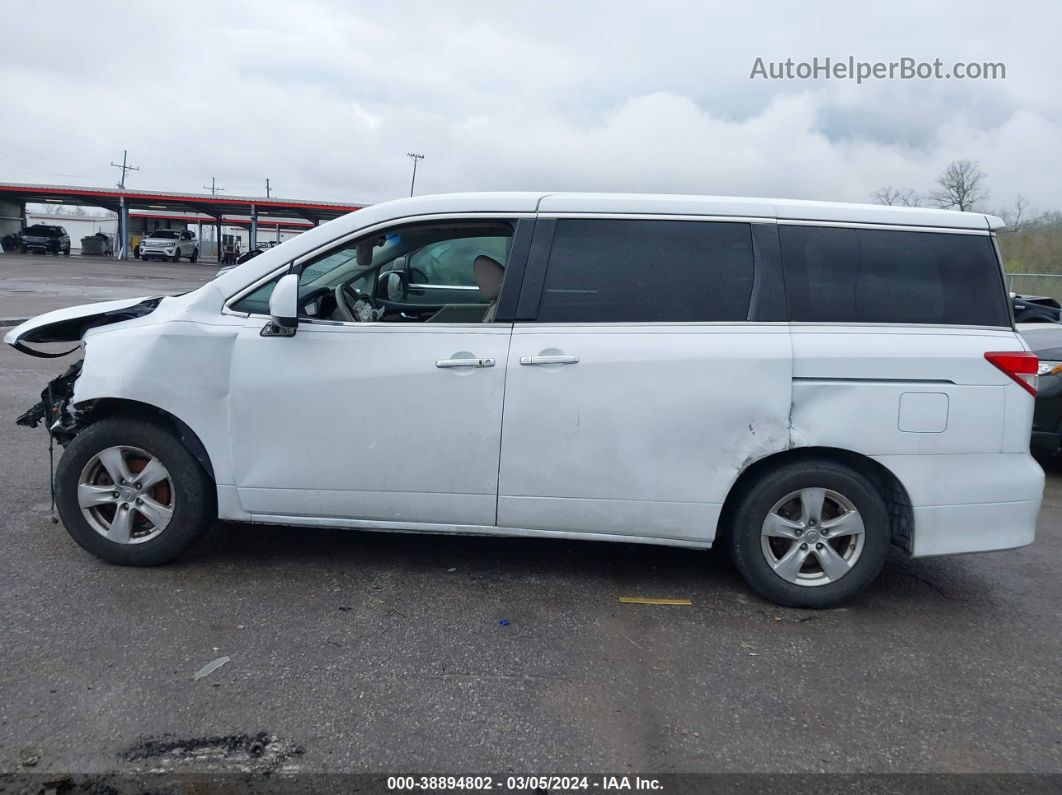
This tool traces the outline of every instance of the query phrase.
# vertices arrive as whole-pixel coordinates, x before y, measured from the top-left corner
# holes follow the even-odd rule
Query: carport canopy
[[[121,212],[123,204],[126,210],[147,210],[203,213],[222,223],[227,223],[224,216],[231,215],[264,218],[302,218],[314,225],[333,219],[362,208],[365,204],[358,204],[291,199],[148,191],[124,189],[109,189],[75,186],[61,186],[7,183],[0,183],[0,200],[16,203],[46,203],[102,207],[117,213]]]
[[[301,219],[313,226],[360,209],[366,205],[311,200],[134,190],[119,188],[110,189],[79,186],[62,186],[0,182],[0,203],[25,207],[26,203],[60,204],[101,207],[118,214],[119,232],[114,254],[122,259],[129,257],[129,211],[134,210],[157,212],[201,214],[199,218],[189,218],[189,222],[202,223],[202,215],[208,216],[218,228],[218,241],[222,224],[249,224],[252,246],[256,241],[258,221],[273,218],[280,224],[285,220]]]

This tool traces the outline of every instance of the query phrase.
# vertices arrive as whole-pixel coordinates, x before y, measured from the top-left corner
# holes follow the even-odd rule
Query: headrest
[[[475,258],[473,264],[474,272],[479,290],[487,302],[497,301],[504,273],[504,267],[491,257],[480,255]]]

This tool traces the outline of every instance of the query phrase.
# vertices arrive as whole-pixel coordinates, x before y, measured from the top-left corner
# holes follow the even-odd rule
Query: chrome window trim
[[[954,330],[966,330],[998,332],[1004,334],[1017,333],[1008,327],[996,326],[920,323],[852,322],[761,321],[739,320],[741,321],[635,321],[613,322],[581,322],[563,323],[559,322],[541,323],[534,321],[516,321],[515,327],[519,329],[558,329],[567,331],[576,328],[600,329],[607,328],[630,329],[643,329],[659,327],[674,327],[678,328],[699,327],[709,327],[788,328],[794,332],[810,331],[815,327],[823,327],[824,333],[841,328],[880,329],[909,329],[913,331]]]
[[[974,235],[981,236],[991,236],[992,232],[987,228],[982,230],[966,228],[885,224],[861,222],[852,222],[788,219],[777,219],[778,225],[797,226],[813,226],[894,231],[903,231]]]
[[[677,214],[658,213],[594,212],[564,211],[565,212],[540,212],[537,217],[544,219],[576,219],[661,220],[754,223],[806,226],[819,226],[845,228],[857,228],[893,231],[906,231],[982,235],[993,235],[989,228],[980,229],[937,226],[905,225],[886,223],[780,218],[757,216]]]
[[[650,220],[691,221],[746,223],[762,223],[771,224],[776,223],[776,218],[753,216],[712,215],[687,214],[602,212],[558,211],[538,213],[537,217],[541,219],[560,219]]]

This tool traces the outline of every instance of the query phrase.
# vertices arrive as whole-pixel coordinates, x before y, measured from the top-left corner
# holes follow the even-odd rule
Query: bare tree
[[[1018,194],[1016,198],[1013,206],[1000,209],[996,211],[997,215],[1002,218],[1010,232],[1016,232],[1021,230],[1030,220],[1030,203],[1022,194]]]
[[[971,211],[984,202],[989,196],[985,183],[987,176],[975,161],[959,160],[949,164],[937,180],[940,189],[931,193],[930,198],[942,209],[956,209],[962,211]]]
[[[900,188],[889,185],[877,189],[871,193],[871,197],[879,204],[894,206],[904,206],[913,207],[922,206],[924,202],[924,197],[913,189],[906,187]]]

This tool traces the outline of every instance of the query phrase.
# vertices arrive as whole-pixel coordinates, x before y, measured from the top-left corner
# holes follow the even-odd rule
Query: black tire
[[[736,508],[728,539],[732,559],[747,583],[764,598],[783,606],[805,608],[826,608],[836,606],[850,599],[870,585],[880,573],[888,554],[891,536],[888,511],[880,493],[868,479],[849,467],[828,459],[808,459],[781,465],[766,472],[744,492]],[[852,568],[836,581],[813,586],[791,583],[775,572],[761,548],[761,531],[767,515],[777,503],[791,493],[804,488],[824,488],[845,496],[859,512],[865,529],[862,551]]]
[[[77,435],[65,450],[56,471],[56,503],[61,518],[68,532],[80,546],[103,560],[119,565],[150,566],[165,563],[179,555],[210,529],[216,519],[216,487],[204,469],[166,426],[141,419],[107,418],[92,425]],[[91,526],[79,507],[77,494],[80,475],[90,460],[102,450],[117,445],[137,447],[158,458],[169,472],[173,486],[173,517],[157,536],[141,543],[123,544],[107,539]]]
[[[179,262],[181,258],[180,249],[179,247],[175,249],[175,252],[172,258],[173,263]]]
[[[69,247],[67,247],[63,252],[64,256],[70,256],[71,251]]]
[[[197,262],[199,253],[197,247],[195,247],[192,254],[189,259],[193,263]]]

